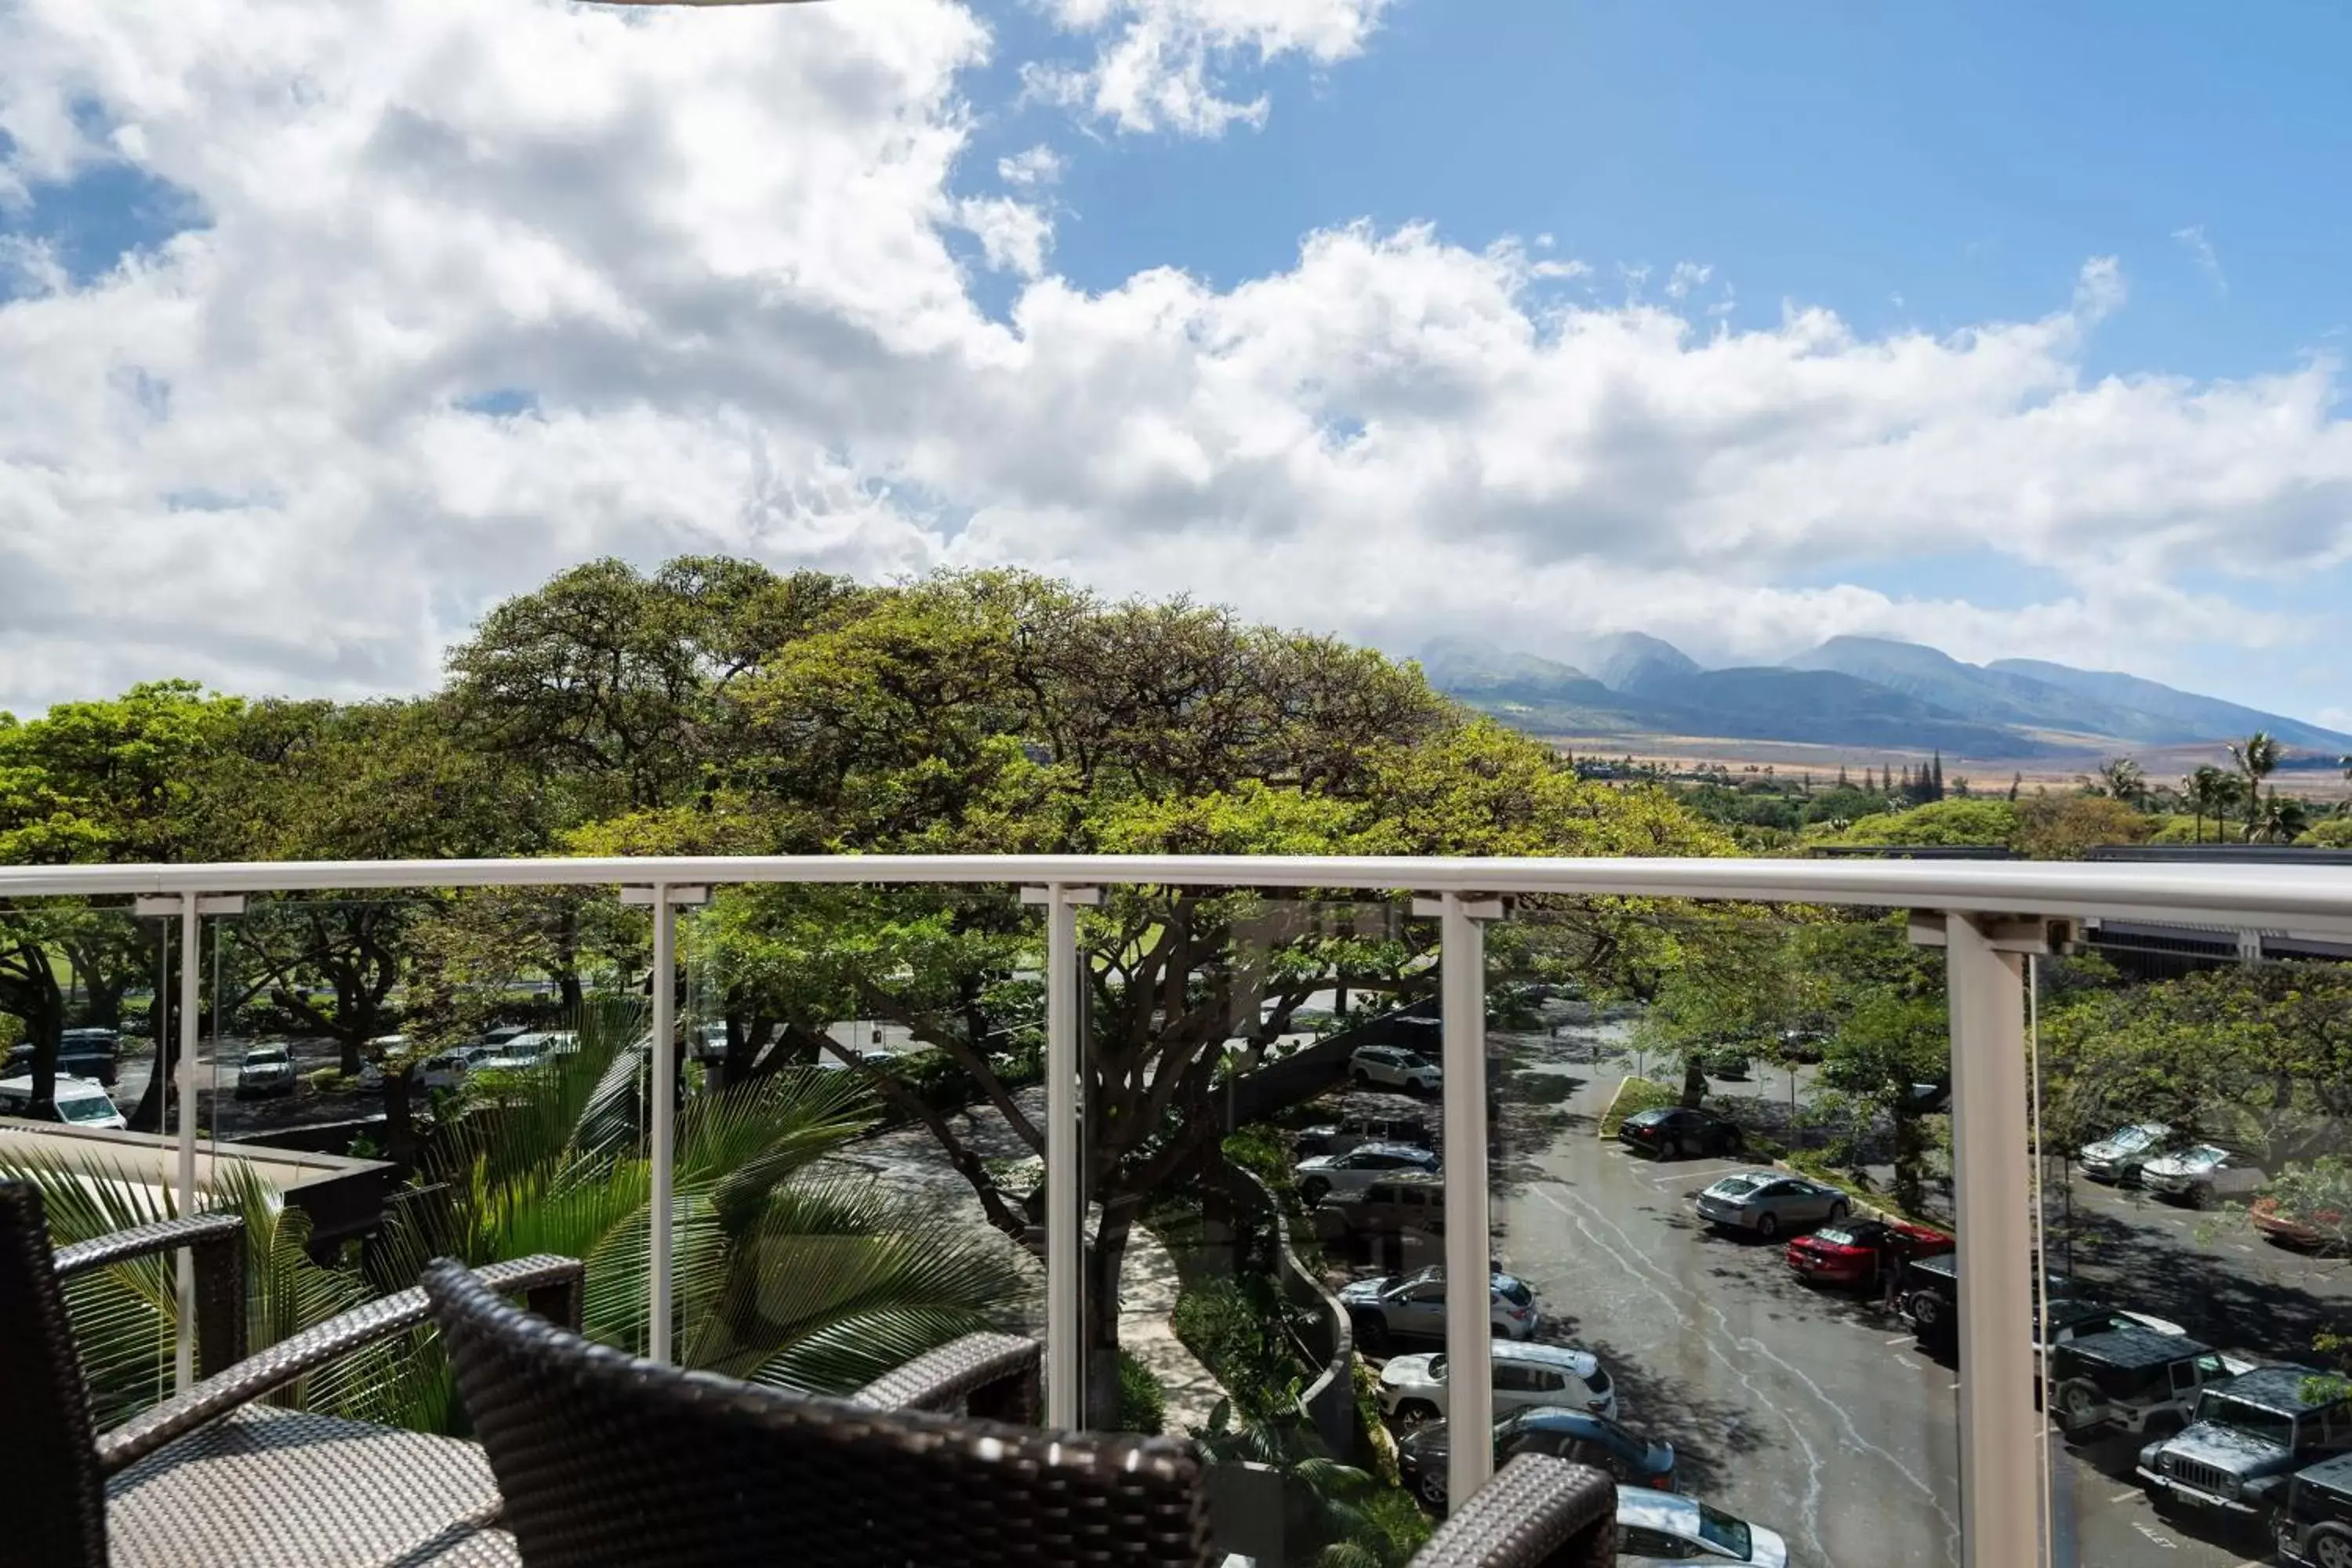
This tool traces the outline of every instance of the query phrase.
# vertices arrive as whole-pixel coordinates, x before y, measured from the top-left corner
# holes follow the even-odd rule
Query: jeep
[[[2301,1471],[2279,1492],[2273,1529],[2277,1553],[2282,1562],[2320,1568],[2352,1568],[2352,1454],[2329,1459]]]
[[[2293,1472],[2352,1450],[2352,1387],[2337,1377],[2304,1365],[2265,1367],[2205,1388],[2196,1405],[2194,1422],[2178,1434],[2141,1448],[2137,1471],[2153,1501],[2183,1503],[2249,1521],[2264,1514]]]
[[[2055,1346],[2051,1355],[2052,1413],[2067,1437],[2079,1441],[2116,1432],[2152,1436],[2168,1436],[2186,1426],[2205,1387],[2253,1370],[2253,1363],[2225,1355],[2195,1341],[2133,1325],[2071,1339]]]

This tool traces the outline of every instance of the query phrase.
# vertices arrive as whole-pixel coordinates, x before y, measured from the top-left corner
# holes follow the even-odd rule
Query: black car
[[[1742,1134],[1738,1126],[1728,1119],[1706,1110],[1680,1108],[1661,1108],[1639,1111],[1622,1120],[1616,1134],[1622,1142],[1657,1157],[1736,1153],[1742,1145]]]
[[[1551,1455],[1606,1469],[1621,1486],[1673,1490],[1675,1457],[1671,1444],[1650,1440],[1603,1416],[1556,1406],[1529,1406],[1514,1411],[1495,1422],[1493,1436],[1496,1468],[1523,1452]],[[1398,1442],[1399,1470],[1404,1484],[1427,1504],[1443,1510],[1446,1502],[1449,1423],[1440,1419],[1415,1429]]]
[[[2251,1363],[2227,1355],[2187,1336],[2163,1333],[2135,1324],[2076,1336],[2053,1347],[2049,1363],[2054,1419],[2068,1437],[2079,1441],[2119,1432],[2144,1436],[2164,1436],[2186,1426],[2206,1386],[2254,1370]]]
[[[2352,1568],[2352,1456],[2340,1456],[2300,1471],[2281,1496],[2273,1528],[2280,1561],[2319,1568]]]
[[[112,1029],[86,1027],[61,1031],[56,1071],[62,1075],[92,1079],[110,1087],[117,1083],[120,1048],[119,1035]],[[30,1073],[35,1048],[28,1042],[13,1047],[0,1064],[0,1078]]]
[[[2055,1273],[2043,1276],[2042,1299],[2035,1300],[2034,1337],[2037,1347],[2062,1342],[2088,1334],[2158,1323],[2161,1321],[2125,1311],[2090,1295],[2081,1282]],[[1957,1255],[1943,1254],[1910,1260],[1905,1270],[1900,1303],[1919,1342],[1946,1349],[1957,1345],[1959,1312]]]

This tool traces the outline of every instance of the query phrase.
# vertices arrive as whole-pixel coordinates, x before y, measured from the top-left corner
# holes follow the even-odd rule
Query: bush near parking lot
[[[1150,1436],[1162,1435],[1165,1427],[1166,1397],[1164,1389],[1156,1375],[1129,1352],[1119,1352],[1118,1430]]]
[[[1653,1079],[1629,1077],[1622,1081],[1619,1089],[1601,1119],[1600,1137],[1612,1138],[1626,1119],[1643,1110],[1668,1108],[1679,1104],[1682,1098],[1679,1087]]]

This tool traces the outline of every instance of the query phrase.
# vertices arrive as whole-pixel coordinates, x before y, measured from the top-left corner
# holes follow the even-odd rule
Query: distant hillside
[[[2215,743],[2265,729],[2290,748],[2333,756],[2352,752],[2352,736],[2119,673],[2084,671],[2045,661],[2005,659],[1977,667],[1920,644],[1839,636],[1780,665],[1706,670],[1668,642],[1630,631],[1599,638],[1584,650],[1592,675],[1576,666],[1470,638],[1442,638],[1420,656],[1432,684],[1467,704],[1534,732],[1642,735],[1701,735],[1822,744],[1938,749],[1957,756],[2025,758],[2081,747]]]

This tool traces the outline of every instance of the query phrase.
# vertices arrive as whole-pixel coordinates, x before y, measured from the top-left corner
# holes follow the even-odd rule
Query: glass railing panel
[[[1078,920],[1085,996],[1088,1425],[1194,1437],[1213,1465],[1212,1524],[1216,1548],[1278,1568],[1352,1546],[1361,1561],[1403,1562],[1429,1527],[1399,1476],[1393,1443],[1377,1411],[1372,1370],[1391,1357],[1444,1349],[1444,1083],[1439,1024],[1437,922],[1412,916],[1410,900],[1115,889]]]
[[[2261,1561],[2352,1561],[2336,1477],[2352,1466],[2351,1289],[2345,1253],[2352,1237],[2352,946],[2292,931],[2096,922],[2072,952],[2040,963],[2036,978],[2041,1252],[2049,1278],[2043,1336],[2050,1541],[2059,1568],[2220,1565]]]
[[[964,1333],[995,1330],[1043,1340],[1043,921],[1012,886],[851,887],[755,885],[714,887],[708,905],[680,917],[678,1006],[682,1093],[677,1120],[676,1354],[682,1363],[777,1386],[839,1394]]]
[[[1559,1451],[1611,1468],[1623,1489],[1681,1498],[1636,1541],[1664,1560],[1708,1560],[1697,1521],[1725,1516],[1759,1542],[1777,1537],[1795,1563],[1943,1566],[1962,1561],[1957,1366],[1946,1329],[1954,1215],[1943,955],[1911,944],[1902,915],[1885,910],[1684,904],[1653,900],[1527,899],[1490,937],[1488,1047],[1495,1103],[1491,1185],[1496,1266],[1532,1296],[1533,1322],[1497,1349],[1497,1452]]]

